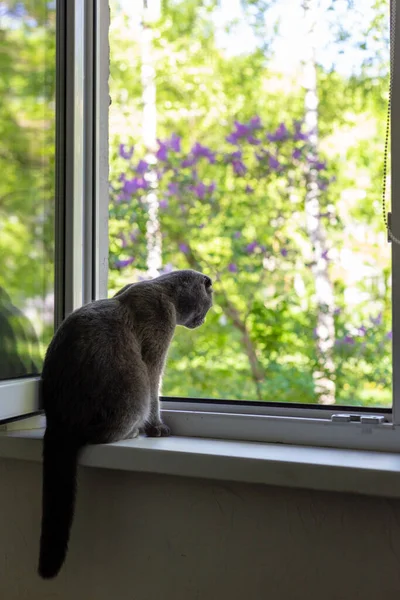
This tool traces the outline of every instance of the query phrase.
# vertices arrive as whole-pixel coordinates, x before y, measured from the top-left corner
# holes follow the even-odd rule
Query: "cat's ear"
[[[212,286],[212,281],[210,277],[206,276],[204,276],[204,284],[206,289],[210,289]]]

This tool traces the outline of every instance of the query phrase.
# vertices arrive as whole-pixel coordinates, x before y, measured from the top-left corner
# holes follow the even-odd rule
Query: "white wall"
[[[40,464],[0,460],[0,600],[180,600],[398,600],[400,592],[400,503],[396,501],[234,484],[219,484],[214,482],[89,469],[81,469],[77,511],[67,564],[59,578],[52,582],[42,582],[36,575],[40,509],[41,473]]]

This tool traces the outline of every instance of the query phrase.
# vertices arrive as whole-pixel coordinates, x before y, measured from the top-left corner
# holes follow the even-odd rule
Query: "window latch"
[[[347,413],[340,413],[331,415],[331,422],[339,422],[343,423],[347,422],[351,423],[351,422],[364,424],[375,425],[381,424],[385,422],[385,417],[382,415],[373,415],[369,414],[367,415],[363,415]]]

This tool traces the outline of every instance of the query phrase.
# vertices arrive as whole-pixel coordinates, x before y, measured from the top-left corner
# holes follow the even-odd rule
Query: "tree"
[[[304,70],[305,105],[304,109],[306,125],[310,133],[309,139],[310,145],[310,157],[307,180],[307,192],[305,201],[306,223],[307,232],[312,248],[312,260],[311,269],[314,277],[317,324],[315,335],[318,359],[318,369],[314,373],[317,393],[322,404],[335,404],[335,368],[333,358],[333,352],[335,341],[334,311],[335,307],[333,285],[331,281],[329,270],[329,250],[324,226],[320,216],[322,212],[320,202],[321,189],[319,185],[318,170],[322,165],[318,160],[318,92],[315,32],[318,22],[315,8],[317,0],[304,0],[303,6],[304,10],[305,30],[304,43],[305,47]]]
[[[158,5],[160,0],[143,0],[143,7],[141,29],[141,57],[142,61],[141,70],[143,113],[142,129],[143,133],[143,143],[147,151],[143,164],[156,164],[157,128],[156,83],[155,63],[153,57],[153,34],[151,22],[159,19],[157,3]],[[146,230],[147,246],[147,271],[150,278],[157,276],[162,268],[162,241],[158,213],[158,200],[156,190],[157,179],[151,178],[151,174],[147,173],[146,177],[150,177],[146,198],[148,214]]]
[[[154,172],[159,184],[162,231],[165,235],[164,255],[176,263],[176,252],[180,253],[179,266],[208,271],[216,280],[217,302],[239,332],[259,400],[263,399],[262,384],[265,378],[264,366],[271,362],[266,358],[261,362],[257,345],[251,334],[251,322],[259,305],[263,280],[275,283],[273,292],[276,298],[283,296],[293,279],[292,268],[307,241],[303,234],[297,243],[288,235],[291,224],[290,218],[295,204],[300,208],[305,198],[291,193],[291,199],[282,184],[289,176],[295,189],[305,189],[309,170],[309,161],[316,158],[309,153],[312,147],[308,134],[301,129],[301,124],[296,122],[289,129],[283,122],[274,133],[265,130],[261,118],[255,115],[248,123],[235,122],[234,128],[217,147],[227,149],[221,153],[197,141],[188,151],[182,150],[180,137],[173,133],[169,139],[159,142],[159,164],[147,167]],[[120,209],[124,205],[125,215],[136,214],[136,223],[144,223],[146,209],[143,199],[146,193],[146,179],[135,167],[138,157],[129,156],[127,165],[119,178],[121,185],[115,192]],[[125,244],[125,250],[129,256],[144,256],[146,250],[138,235]],[[253,211],[265,194],[270,200],[262,215]],[[317,185],[328,185],[328,180],[321,163],[316,179]],[[287,270],[287,276],[284,289],[280,289],[281,272]],[[281,270],[277,270],[274,255],[279,252]],[[270,222],[275,220],[283,223],[278,231]],[[267,339],[265,343],[270,352],[273,346],[272,341]],[[230,197],[229,190],[235,188],[235,201]],[[185,229],[181,225],[181,218],[185,217]]]

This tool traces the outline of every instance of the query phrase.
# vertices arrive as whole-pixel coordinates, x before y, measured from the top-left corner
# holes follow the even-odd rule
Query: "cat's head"
[[[193,329],[203,324],[207,313],[213,304],[212,297],[212,280],[208,276],[193,270],[179,270],[161,276],[157,279],[169,287],[173,291],[173,295],[177,316],[177,324]]]

